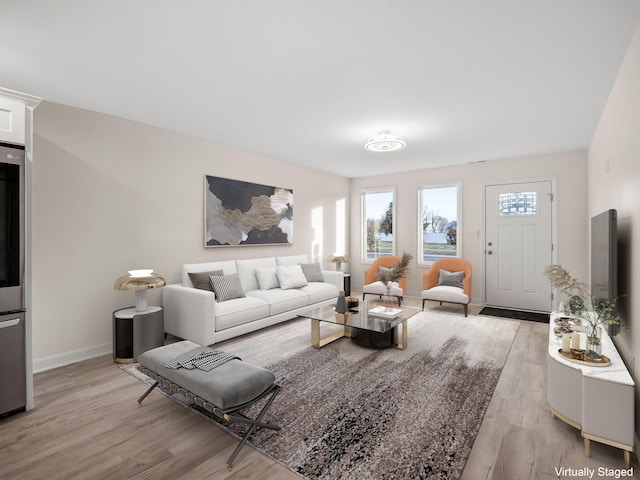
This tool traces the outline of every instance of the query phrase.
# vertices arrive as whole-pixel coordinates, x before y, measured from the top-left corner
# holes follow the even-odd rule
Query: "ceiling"
[[[399,0],[190,0],[181,2],[162,0],[1,0],[0,86],[41,97],[45,100],[113,115],[281,160],[349,177],[356,177],[587,148],[640,17],[640,3],[636,0]],[[405,139],[407,148],[396,152],[379,153],[364,151],[364,142],[384,128]]]

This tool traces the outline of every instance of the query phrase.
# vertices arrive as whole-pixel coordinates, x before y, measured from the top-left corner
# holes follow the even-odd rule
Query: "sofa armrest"
[[[164,311],[164,326],[165,332],[186,340],[190,340],[204,346],[214,344],[215,322],[215,308],[216,302],[214,292],[184,286],[180,284],[165,285],[162,291],[162,295]]]
[[[322,270],[323,277],[325,282],[335,285],[339,291],[344,291],[344,275],[342,271]]]

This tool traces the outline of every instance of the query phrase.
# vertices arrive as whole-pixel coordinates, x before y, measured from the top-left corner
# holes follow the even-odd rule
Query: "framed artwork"
[[[205,247],[288,244],[293,244],[293,191],[288,189],[205,175]]]

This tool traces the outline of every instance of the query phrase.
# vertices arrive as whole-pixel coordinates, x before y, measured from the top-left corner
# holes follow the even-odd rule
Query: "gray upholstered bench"
[[[140,404],[154,388],[160,385],[185,396],[187,399],[226,421],[238,421],[250,425],[241,440],[227,461],[228,469],[232,468],[233,462],[251,434],[258,428],[265,428],[273,430],[280,430],[279,426],[269,423],[261,423],[262,418],[274,400],[280,388],[273,373],[263,368],[249,364],[238,359],[233,359],[208,371],[198,369],[168,368],[167,363],[184,354],[201,346],[189,341],[182,341],[145,352],[138,357],[140,371],[152,378],[156,382],[137,400]],[[253,420],[240,412],[268,396],[269,397],[258,415]]]

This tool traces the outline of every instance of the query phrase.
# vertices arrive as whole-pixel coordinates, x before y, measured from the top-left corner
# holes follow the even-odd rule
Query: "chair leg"
[[[398,304],[399,308],[401,306],[401,302],[403,298],[404,297],[397,297]]]
[[[467,317],[468,311],[468,304],[464,304],[464,309],[465,317]]]
[[[422,311],[424,311],[424,308],[426,299],[422,299]]]
[[[365,295],[367,295],[363,292],[362,297],[363,302],[365,299]]]

